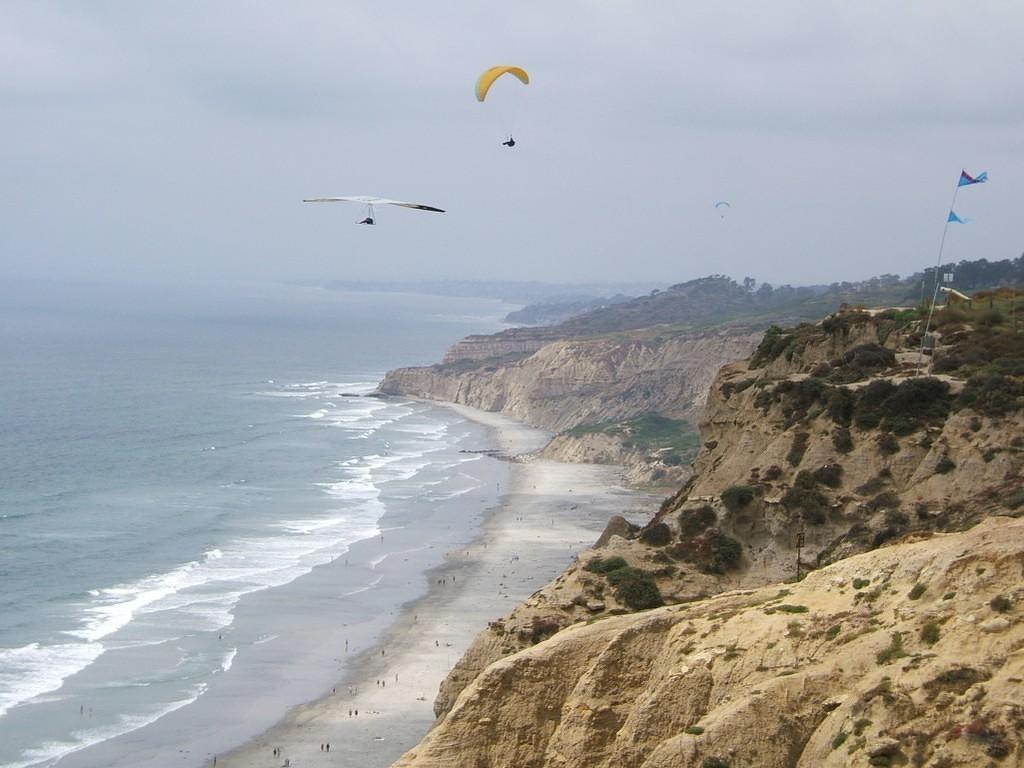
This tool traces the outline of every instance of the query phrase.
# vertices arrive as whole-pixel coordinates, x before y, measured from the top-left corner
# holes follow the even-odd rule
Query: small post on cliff
[[[804,542],[804,534],[803,525],[801,525],[801,529],[797,537],[797,546],[796,569],[796,582],[801,581],[801,553]]]

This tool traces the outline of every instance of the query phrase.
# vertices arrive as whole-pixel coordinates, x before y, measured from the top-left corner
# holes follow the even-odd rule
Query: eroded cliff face
[[[747,357],[762,334],[729,329],[661,336],[654,330],[645,333],[582,339],[565,339],[546,343],[524,358],[510,360],[493,355],[482,361],[468,346],[470,339],[460,343],[445,359],[462,356],[447,363],[433,367],[399,369],[387,373],[379,392],[460,403],[488,411],[504,412],[532,426],[558,432],[581,424],[622,420],[653,411],[674,418],[693,419],[702,407],[715,372],[722,364]],[[500,354],[516,355],[506,349],[506,341],[495,336],[472,340],[472,345],[501,344]]]
[[[459,695],[450,711],[421,743],[395,764],[404,768],[439,768],[453,765],[527,768],[606,767],[664,768],[921,765],[968,766],[1024,762],[1024,625],[1021,621],[1024,563],[1024,521],[995,517],[964,533],[936,534],[853,557],[814,572],[798,584],[730,592],[702,601],[581,623],[487,667]]]
[[[769,334],[752,359],[724,367],[712,387],[702,426],[703,445],[695,463],[696,476],[664,503],[649,525],[638,531],[623,520],[614,521],[593,550],[583,552],[574,566],[478,636],[442,686],[434,710],[442,717],[489,666],[569,627],[612,617],[656,604],[689,603],[726,591],[792,580],[840,560],[908,537],[966,529],[991,515],[1018,515],[1024,506],[1024,388],[1015,377],[1002,382],[959,370],[933,377],[919,376],[916,325],[860,313],[847,313],[787,334]]]

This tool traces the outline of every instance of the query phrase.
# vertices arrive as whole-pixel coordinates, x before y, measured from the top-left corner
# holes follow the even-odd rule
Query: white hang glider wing
[[[373,210],[375,205],[391,205],[426,211],[445,213],[444,209],[422,204],[375,197],[367,196],[342,196],[340,197],[323,197],[303,199],[303,202],[348,202],[361,203],[368,206],[368,216],[359,223],[368,224],[375,224]]]

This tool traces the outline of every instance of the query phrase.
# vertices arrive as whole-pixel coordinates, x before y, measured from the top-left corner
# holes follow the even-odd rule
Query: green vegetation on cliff
[[[665,465],[674,466],[690,462],[699,445],[699,435],[687,422],[650,413],[628,421],[581,424],[567,431],[568,436],[580,438],[590,434],[603,434],[619,438],[626,450],[635,450],[655,454]]]
[[[598,309],[570,319],[557,327],[568,336],[592,335],[661,325],[700,327],[742,319],[767,324],[773,321],[815,320],[831,312],[839,305],[868,306],[916,305],[920,300],[922,285],[933,286],[935,268],[903,278],[890,274],[854,282],[837,282],[827,285],[793,287],[789,285],[773,286],[747,277],[740,283],[724,275],[714,275],[674,285],[639,298]],[[1007,285],[1024,285],[1024,255],[1016,259],[993,262],[984,259],[941,265],[939,272],[956,274],[955,286],[964,292]],[[910,318],[895,316],[890,318],[897,323]]]

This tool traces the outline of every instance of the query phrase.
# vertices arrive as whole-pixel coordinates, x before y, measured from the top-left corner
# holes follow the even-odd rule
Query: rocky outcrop
[[[466,686],[442,721],[395,765],[405,768],[471,766],[690,768],[757,766],[764,768],[901,765],[973,766],[1024,761],[1024,629],[1020,575],[1024,569],[1024,521],[994,517],[965,533],[939,534],[852,557],[814,572],[798,584],[730,592],[702,601],[581,623],[491,665]]]
[[[709,386],[719,365],[748,356],[762,334],[729,329],[660,335],[655,331],[626,337],[604,336],[587,339],[567,339],[546,343],[523,360],[499,361],[488,351],[487,363],[477,365],[465,356],[473,354],[466,345],[450,353],[445,359],[461,356],[458,361],[431,367],[398,369],[388,373],[378,390],[383,394],[397,394],[460,403],[484,410],[504,412],[528,424],[557,432],[585,423],[617,421],[652,412],[675,418],[693,419],[703,405]]]

